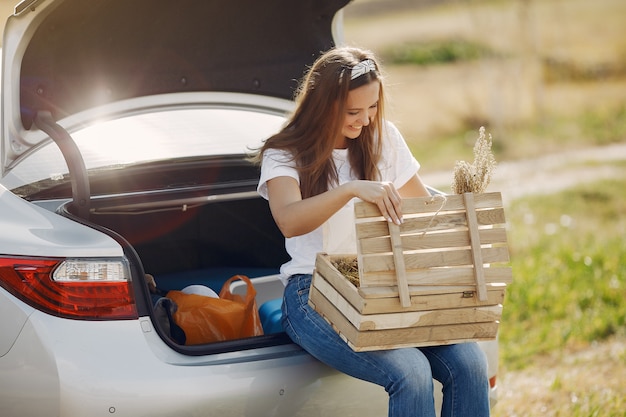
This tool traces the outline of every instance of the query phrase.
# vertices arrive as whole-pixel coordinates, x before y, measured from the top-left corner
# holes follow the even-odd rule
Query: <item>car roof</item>
[[[317,56],[334,45],[333,30],[334,16],[351,0],[132,0],[26,0],[16,6],[15,13],[8,19],[4,34],[2,95],[3,105],[3,145],[2,154],[3,172],[14,160],[34,146],[22,133],[33,128],[33,119],[38,112],[47,111],[57,121],[88,109],[131,98],[159,94],[206,91],[223,91],[256,94],[291,99],[298,80]]]

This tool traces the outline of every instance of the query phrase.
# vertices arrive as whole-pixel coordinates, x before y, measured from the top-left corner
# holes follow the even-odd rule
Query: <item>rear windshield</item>
[[[252,110],[238,109],[193,108],[153,112],[96,123],[71,134],[81,151],[87,170],[118,169],[122,167],[156,161],[163,161],[207,156],[232,155],[245,155],[261,145],[262,141],[280,129],[284,121],[285,116]],[[36,183],[56,185],[67,180],[68,169],[63,156],[55,144],[51,142],[26,157],[3,178],[1,183],[10,190]]]

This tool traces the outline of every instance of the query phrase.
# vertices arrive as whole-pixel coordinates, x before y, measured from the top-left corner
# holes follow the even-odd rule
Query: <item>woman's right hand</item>
[[[354,197],[376,204],[385,218],[389,221],[399,225],[402,221],[401,194],[392,183],[361,180],[349,182],[323,193],[306,199],[302,199],[299,184],[293,177],[281,176],[271,179],[267,183],[270,209],[277,225],[285,237],[293,237],[308,233],[320,226]]]
[[[353,195],[363,200],[377,205],[382,214],[389,222],[393,222],[398,225],[402,223],[402,199],[400,194],[392,182],[382,182],[362,180],[358,180],[350,183]]]

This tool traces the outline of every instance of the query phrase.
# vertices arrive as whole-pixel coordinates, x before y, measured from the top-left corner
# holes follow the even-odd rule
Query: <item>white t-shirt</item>
[[[356,240],[354,226],[353,199],[321,226],[309,233],[285,239],[285,248],[292,259],[280,267],[282,281],[286,284],[289,277],[294,274],[311,274],[314,269],[316,255],[320,252],[333,253],[356,254]],[[390,122],[386,122],[382,154],[378,167],[381,174],[381,180],[392,182],[396,188],[400,188],[410,180],[417,172],[420,166],[411,153],[404,139],[396,127]],[[299,175],[288,151],[273,149],[269,149],[264,152],[258,191],[263,198],[268,199],[267,188],[267,181],[276,177],[285,176],[291,177],[299,181]],[[347,149],[334,149],[333,154],[333,159],[337,168],[339,184],[359,179],[352,174],[348,158]]]

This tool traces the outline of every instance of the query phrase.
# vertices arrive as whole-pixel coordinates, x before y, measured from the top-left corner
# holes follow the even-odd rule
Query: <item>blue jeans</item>
[[[311,282],[311,275],[304,274],[291,276],[284,293],[282,324],[291,339],[320,361],[346,374],[384,387],[389,396],[388,417],[434,417],[433,377],[443,384],[442,417],[456,417],[467,416],[476,417],[489,416],[488,382],[486,358],[476,343],[469,343],[419,348],[409,348],[364,352],[355,352],[345,343],[325,320],[307,304]]]

